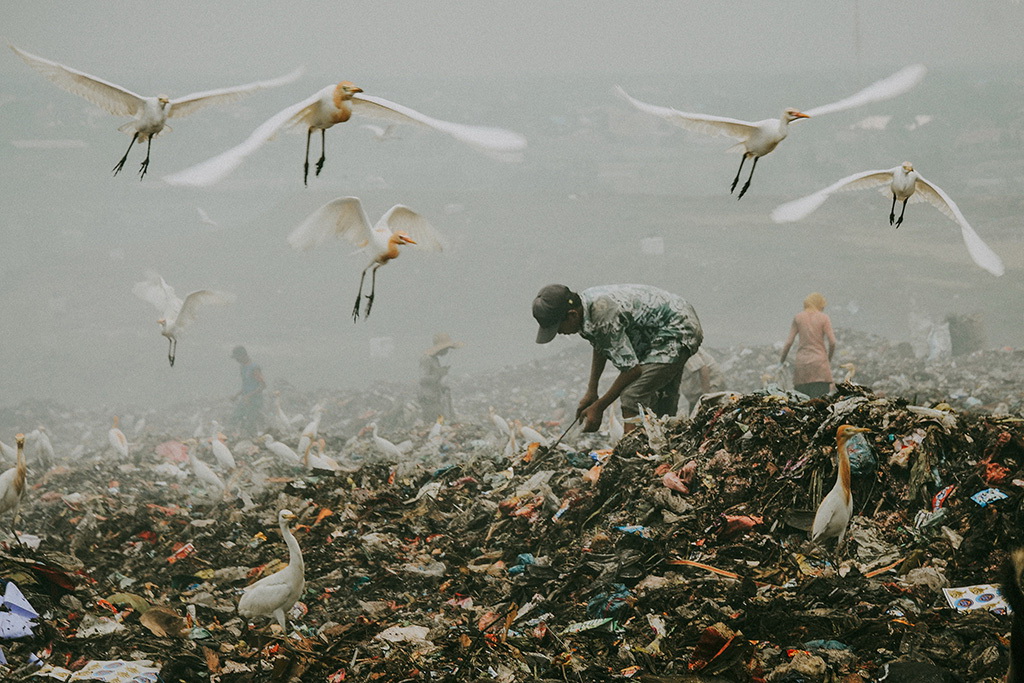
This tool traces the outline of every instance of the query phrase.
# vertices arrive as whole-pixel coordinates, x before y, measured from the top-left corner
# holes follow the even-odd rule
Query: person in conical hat
[[[452,349],[462,348],[465,343],[452,340],[449,334],[442,332],[434,335],[432,346],[425,351],[420,361],[420,367],[423,374],[420,381],[419,400],[425,421],[432,422],[441,417],[449,421],[454,418],[454,413],[450,387],[443,381],[449,370],[449,366],[442,365],[440,358]]]

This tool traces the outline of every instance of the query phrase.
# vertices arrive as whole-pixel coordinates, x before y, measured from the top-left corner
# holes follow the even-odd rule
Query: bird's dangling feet
[[[139,173],[140,177],[140,181],[143,179],[148,169],[149,161],[149,157],[148,155],[143,161],[141,165]]]
[[[895,228],[898,229],[902,223],[904,218],[905,211],[906,205],[906,201],[904,201],[903,204],[900,216],[896,219],[895,224]]]
[[[374,299],[374,294],[365,295],[366,305],[364,311],[364,319],[369,317],[372,307]]]
[[[742,198],[749,188],[751,183],[754,172],[756,168],[757,163],[760,157],[754,156],[751,168],[750,173],[746,182],[743,186],[737,198],[738,200]],[[737,179],[738,181],[738,174]]]
[[[362,295],[358,294],[353,308],[352,313],[353,322],[358,322],[360,315],[360,311],[359,311]]]
[[[113,175],[117,175],[123,168],[123,167],[126,162],[128,155],[136,141],[138,137],[137,131],[128,147],[125,154],[115,166],[113,169]]]
[[[324,165],[325,161],[325,156],[322,155],[318,160],[315,167],[315,173],[318,177]]]

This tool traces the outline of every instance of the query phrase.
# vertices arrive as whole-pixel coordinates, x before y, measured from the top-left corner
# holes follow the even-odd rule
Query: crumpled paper
[[[61,667],[45,665],[33,675],[55,678],[64,681],[80,681],[97,680],[112,683],[155,683],[160,680],[159,675],[160,669],[152,666],[152,660],[138,660],[134,661],[114,660],[103,661],[97,660],[88,663],[76,673]]]
[[[0,638],[7,639],[13,639],[32,635],[32,629],[36,624],[32,621],[40,616],[13,582],[8,582],[5,591],[0,608]]]

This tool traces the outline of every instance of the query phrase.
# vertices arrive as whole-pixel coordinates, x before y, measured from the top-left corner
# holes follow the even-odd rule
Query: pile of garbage
[[[754,390],[703,401],[693,418],[647,419],[615,445],[603,434],[582,438],[572,431],[557,448],[504,434],[485,406],[532,423],[550,438],[567,428],[586,365],[575,356],[546,369],[542,364],[502,372],[456,402],[467,418],[447,424],[423,424],[403,387],[386,387],[320,400],[317,462],[288,462],[251,436],[226,439],[237,466],[220,471],[223,488],[197,478],[188,453],[216,468],[213,456],[186,417],[148,417],[124,458],[96,441],[107,430],[85,412],[48,407],[55,443],[91,422],[97,436],[82,436],[74,458],[57,456],[48,469],[31,454],[28,490],[16,523],[20,541],[7,537],[0,555],[0,677],[5,680],[218,681],[715,681],[871,681],[887,674],[886,681],[999,681],[1007,670],[1010,620],[996,585],[1010,549],[1024,545],[1024,418],[953,409],[949,402],[919,405],[848,382],[826,399],[810,400],[778,388]],[[236,610],[243,587],[282,568],[289,556],[277,527],[282,508],[298,515],[292,527],[303,554],[305,585],[282,630],[272,616],[246,620]],[[810,544],[807,531],[818,504],[836,481],[836,431],[845,424],[871,429],[851,457],[854,516],[843,543]],[[384,455],[365,426],[372,420],[403,456]],[[34,425],[43,406],[21,406],[0,417]],[[286,420],[267,431],[294,448],[301,432]],[[281,392],[285,406],[300,402]]]

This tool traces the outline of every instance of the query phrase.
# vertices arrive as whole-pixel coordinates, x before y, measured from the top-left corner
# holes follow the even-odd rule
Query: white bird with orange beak
[[[199,290],[189,293],[184,300],[177,297],[173,288],[166,283],[163,278],[154,272],[150,272],[147,280],[135,284],[133,292],[137,297],[154,305],[163,315],[157,320],[161,327],[161,334],[169,340],[168,358],[171,368],[175,364],[177,336],[189,325],[195,321],[198,310],[202,305],[213,304],[223,305],[234,301],[235,296],[231,293],[208,290]]]
[[[836,436],[837,446],[837,476],[835,485],[823,499],[817,509],[811,529],[811,541],[817,545],[830,538],[837,538],[837,547],[841,544],[853,511],[853,504],[851,486],[851,471],[849,455],[847,448],[847,441],[856,434],[870,432],[871,430],[847,425],[843,425],[838,428]]]
[[[133,120],[120,127],[120,131],[134,134],[128,149],[113,170],[114,175],[121,171],[135,142],[147,143],[147,153],[140,169],[140,181],[148,169],[152,138],[171,128],[166,125],[167,118],[186,116],[208,105],[231,103],[260,90],[290,83],[302,74],[301,68],[280,78],[221,89],[199,92],[172,99],[164,95],[153,97],[140,96],[118,85],[58,63],[25,52],[11,45],[11,49],[31,67],[59,87],[83,98],[116,116],[134,116]]]
[[[119,417],[115,415],[113,418],[113,424],[111,428],[108,432],[108,440],[112,448],[123,458],[129,457],[129,447],[127,438],[119,427]]]
[[[916,86],[924,76],[926,69],[921,65],[913,65],[905,68],[889,77],[876,82],[860,91],[840,101],[810,109],[805,112],[790,108],[784,110],[780,117],[754,122],[703,114],[681,112],[672,108],[649,104],[632,98],[620,87],[616,87],[617,93],[639,110],[662,118],[671,123],[691,131],[709,135],[730,137],[740,141],[729,150],[743,150],[741,163],[731,186],[731,193],[735,191],[746,159],[754,159],[748,179],[739,192],[738,198],[742,198],[748,189],[759,158],[773,151],[779,143],[787,137],[789,124],[796,120],[818,116],[892,98],[901,94]]]
[[[344,237],[358,246],[366,248],[371,253],[371,261],[362,271],[359,289],[352,313],[354,322],[359,319],[359,312],[366,272],[371,270],[371,291],[366,297],[364,317],[369,317],[374,300],[376,271],[382,266],[399,256],[399,246],[415,245],[417,249],[425,251],[441,251],[443,247],[439,234],[423,216],[402,205],[393,206],[372,228],[359,199],[355,197],[343,197],[331,201],[322,206],[304,220],[288,237],[288,241],[293,248],[300,251],[308,251],[323,244],[333,236]]]
[[[995,276],[1002,276],[1005,270],[1002,260],[982,239],[967,221],[957,205],[940,187],[922,177],[915,169],[911,162],[907,161],[892,169],[863,171],[846,177],[814,193],[778,206],[771,214],[771,219],[777,223],[794,222],[802,219],[820,207],[832,194],[842,191],[870,188],[879,188],[884,194],[891,194],[892,200],[889,222],[897,228],[902,224],[907,203],[926,201],[956,223],[961,228],[961,236],[968,251],[975,263]],[[894,214],[897,201],[903,202],[899,217]]]
[[[315,172],[319,176],[325,161],[325,131],[335,125],[349,121],[353,113],[363,116],[383,119],[391,122],[424,126],[445,134],[457,140],[503,159],[511,159],[526,146],[526,140],[521,135],[505,129],[453,123],[432,118],[412,109],[379,97],[363,94],[363,89],[348,81],[343,81],[335,85],[329,85],[306,99],[283,110],[263,123],[242,143],[206,161],[165,177],[166,182],[177,185],[205,186],[214,184],[225,177],[241,164],[243,160],[285,128],[305,128],[307,136],[304,166],[304,185],[308,181],[310,143],[313,132],[321,131],[321,155],[316,163]]]

